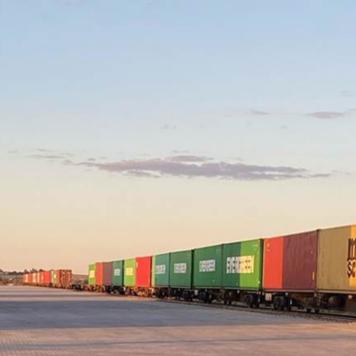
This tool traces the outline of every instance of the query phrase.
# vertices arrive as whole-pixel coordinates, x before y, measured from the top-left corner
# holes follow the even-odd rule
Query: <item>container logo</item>
[[[349,279],[351,278],[355,278],[356,276],[356,238],[350,238],[348,241],[348,248],[347,267],[347,275]]]
[[[249,274],[254,273],[254,256],[235,256],[231,257],[227,257],[226,264],[226,273],[229,274]]]
[[[155,274],[165,274],[166,272],[166,265],[164,264],[160,265],[156,265],[155,272]]]
[[[125,267],[125,272],[126,276],[132,276],[134,275],[134,271],[132,267],[127,267],[126,269]]]
[[[89,274],[89,278],[94,278],[95,276],[95,271],[94,270],[90,270]],[[55,280],[55,277],[54,278]]]
[[[121,276],[121,269],[119,268],[115,269],[114,270],[114,276]]]
[[[185,263],[178,263],[174,264],[174,273],[177,274],[185,274],[187,270],[187,264]]]
[[[215,267],[216,263],[214,259],[210,260],[203,260],[199,262],[199,272],[213,272],[215,271]]]

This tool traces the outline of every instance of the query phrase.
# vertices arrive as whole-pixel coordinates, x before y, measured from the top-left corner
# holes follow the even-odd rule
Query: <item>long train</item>
[[[295,307],[317,312],[322,309],[354,310],[356,302],[356,225],[322,229],[296,234],[222,244],[188,250],[108,262],[97,262],[89,265],[88,282],[88,289],[98,291],[113,293],[143,295],[147,296],[154,295],[159,298],[171,297],[186,300],[198,300],[209,303],[217,301],[227,304],[242,302],[251,307],[257,307],[262,304],[269,305],[278,310],[288,309]]]

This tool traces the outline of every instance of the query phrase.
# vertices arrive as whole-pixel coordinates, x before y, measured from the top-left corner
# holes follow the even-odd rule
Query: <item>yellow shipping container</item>
[[[322,291],[345,292],[349,292],[356,293],[356,225],[350,226],[319,230],[318,255],[317,284],[317,289]]]

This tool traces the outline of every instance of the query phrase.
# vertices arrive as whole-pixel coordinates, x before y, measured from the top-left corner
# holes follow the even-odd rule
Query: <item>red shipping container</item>
[[[278,237],[274,238],[264,239],[264,266],[263,281],[263,285],[265,289],[279,289],[283,287],[283,253],[284,241],[283,237]]]
[[[96,285],[99,286],[103,286],[104,276],[104,263],[100,262],[96,263],[95,278],[96,276]]]
[[[111,286],[112,282],[113,268],[113,263],[111,262],[104,262],[103,265],[103,285],[106,286]]]
[[[308,291],[313,291],[316,287],[317,250],[318,242],[318,231],[312,231],[303,233],[268,239],[264,239],[264,259],[263,288],[267,290]]]
[[[49,286],[51,282],[51,271],[44,271],[44,285]]]
[[[137,257],[136,260],[136,287],[141,288],[147,288],[151,287],[151,268],[152,260],[151,256],[147,256],[149,257]]]
[[[70,288],[72,283],[72,271],[70,270],[58,270],[57,273],[57,285],[61,288]]]
[[[40,285],[44,285],[44,271],[40,271],[39,276],[39,283]]]

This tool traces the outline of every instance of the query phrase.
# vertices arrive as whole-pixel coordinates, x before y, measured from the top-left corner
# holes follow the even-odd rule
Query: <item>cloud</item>
[[[344,97],[353,97],[353,92],[349,90],[342,90],[341,92],[340,90],[340,95]]]
[[[174,155],[166,158],[146,158],[111,161],[104,159],[89,157],[82,161],[71,159],[62,154],[57,153],[39,153],[26,156],[30,158],[46,160],[56,160],[67,166],[78,167],[84,167],[114,173],[138,177],[147,177],[158,178],[168,176],[191,178],[197,177],[227,179],[247,181],[266,180],[279,180],[296,179],[323,178],[330,177],[333,173],[313,173],[306,169],[302,168],[287,166],[277,166],[248,164],[237,160],[219,161],[209,157],[199,155],[187,154]]]
[[[37,159],[54,160],[60,160],[64,158],[65,158],[65,156],[57,154],[30,154],[32,155],[28,155],[28,157]]]
[[[173,161],[174,162],[203,162],[207,161],[212,160],[211,158],[203,156],[187,155],[177,155],[169,158],[169,160]]]
[[[214,162],[198,161],[191,162],[176,160],[169,158],[142,159],[124,160],[109,162],[96,162],[84,161],[74,164],[77,166],[82,166],[101,170],[113,173],[126,174],[138,176],[158,177],[171,176],[192,178],[194,177],[217,178],[251,181],[256,180],[283,180],[297,178],[312,178],[329,177],[330,173],[322,174],[314,174],[305,169],[286,166],[276,166],[254,165],[241,163],[218,161]]]
[[[345,116],[346,116],[347,112],[326,111],[325,111],[320,111],[316,112],[308,113],[307,115],[315,118],[322,119],[334,119],[341,118]]]
[[[261,111],[262,110],[251,109],[250,112],[253,115],[262,116],[266,116],[271,114],[269,112]]]

